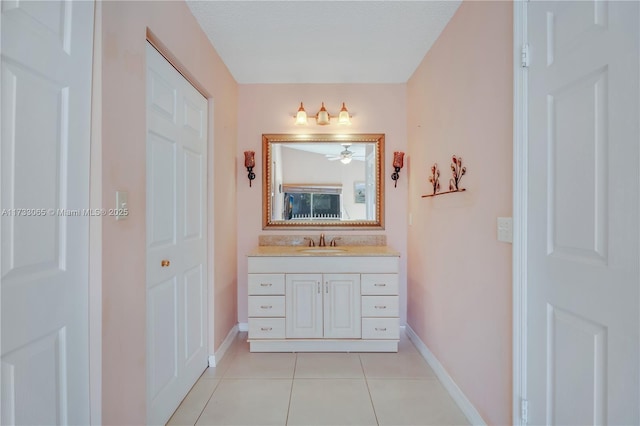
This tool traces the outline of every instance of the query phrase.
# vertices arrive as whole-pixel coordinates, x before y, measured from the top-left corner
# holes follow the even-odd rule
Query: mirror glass
[[[282,134],[263,134],[263,228],[322,228],[342,227],[375,229],[384,229],[383,187],[384,134],[361,134],[339,135],[318,134],[314,135]]]

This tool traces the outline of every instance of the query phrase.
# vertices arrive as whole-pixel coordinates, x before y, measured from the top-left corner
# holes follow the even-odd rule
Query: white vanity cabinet
[[[361,331],[360,274],[286,274],[286,337],[291,338],[361,338]]]
[[[397,352],[399,333],[399,289],[398,276],[399,258],[395,252],[378,249],[383,255],[362,255],[364,248],[338,256],[322,255],[296,255],[292,249],[287,248],[284,255],[274,250],[269,251],[275,255],[266,255],[259,250],[248,258],[248,279],[249,340],[251,352]]]

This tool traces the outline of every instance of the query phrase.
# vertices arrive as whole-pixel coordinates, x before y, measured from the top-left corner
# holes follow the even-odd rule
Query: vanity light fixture
[[[394,153],[393,166],[395,171],[393,172],[391,176],[392,180],[394,180],[394,187],[397,187],[397,181],[399,178],[399,173],[403,166],[403,162],[404,152],[396,151]]]
[[[253,151],[246,151],[244,152],[245,160],[245,167],[247,168],[248,174],[248,178],[250,183],[250,187],[252,186],[252,182],[256,177],[255,172],[254,174],[253,169],[255,165],[255,152]]]
[[[303,103],[301,102],[296,116],[296,120],[295,124],[298,125],[307,125],[307,114],[303,106]]]
[[[335,115],[330,114],[325,107],[324,102],[321,102],[321,108],[315,116],[317,126],[318,125],[329,125],[332,117],[335,117]],[[343,101],[342,107],[339,113],[337,123],[343,125],[347,125],[351,124],[351,117],[348,111],[344,102]],[[307,114],[301,101],[297,114],[295,116],[295,125],[308,125]]]

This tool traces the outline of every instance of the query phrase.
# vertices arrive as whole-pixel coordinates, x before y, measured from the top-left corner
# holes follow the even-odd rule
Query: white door
[[[149,43],[147,49],[147,319],[147,420],[149,424],[164,424],[207,366],[206,322],[207,318],[206,251],[206,196],[207,100],[177,72]]]
[[[567,1],[547,2],[530,1],[528,8],[528,34],[531,56],[529,71],[528,199],[527,358],[527,397],[530,424],[640,424],[639,291],[639,115],[639,2]]]
[[[360,274],[324,274],[324,306],[323,310],[324,324],[324,338],[361,338],[361,309],[360,278]]]
[[[88,318],[88,289],[89,217],[82,214],[82,209],[89,209],[90,119],[93,30],[93,3],[60,1],[32,2],[2,1],[1,111],[1,242],[1,424],[88,424],[90,420]]]
[[[323,317],[322,274],[287,274],[285,279],[286,335],[287,338],[319,338],[323,336]]]

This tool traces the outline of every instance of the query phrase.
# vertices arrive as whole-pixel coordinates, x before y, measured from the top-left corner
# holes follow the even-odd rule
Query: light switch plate
[[[116,220],[123,220],[127,218],[128,214],[128,192],[124,191],[116,191],[116,207],[115,216]]]
[[[513,242],[513,221],[512,217],[497,217],[497,237],[498,241],[506,242],[511,243]]]

